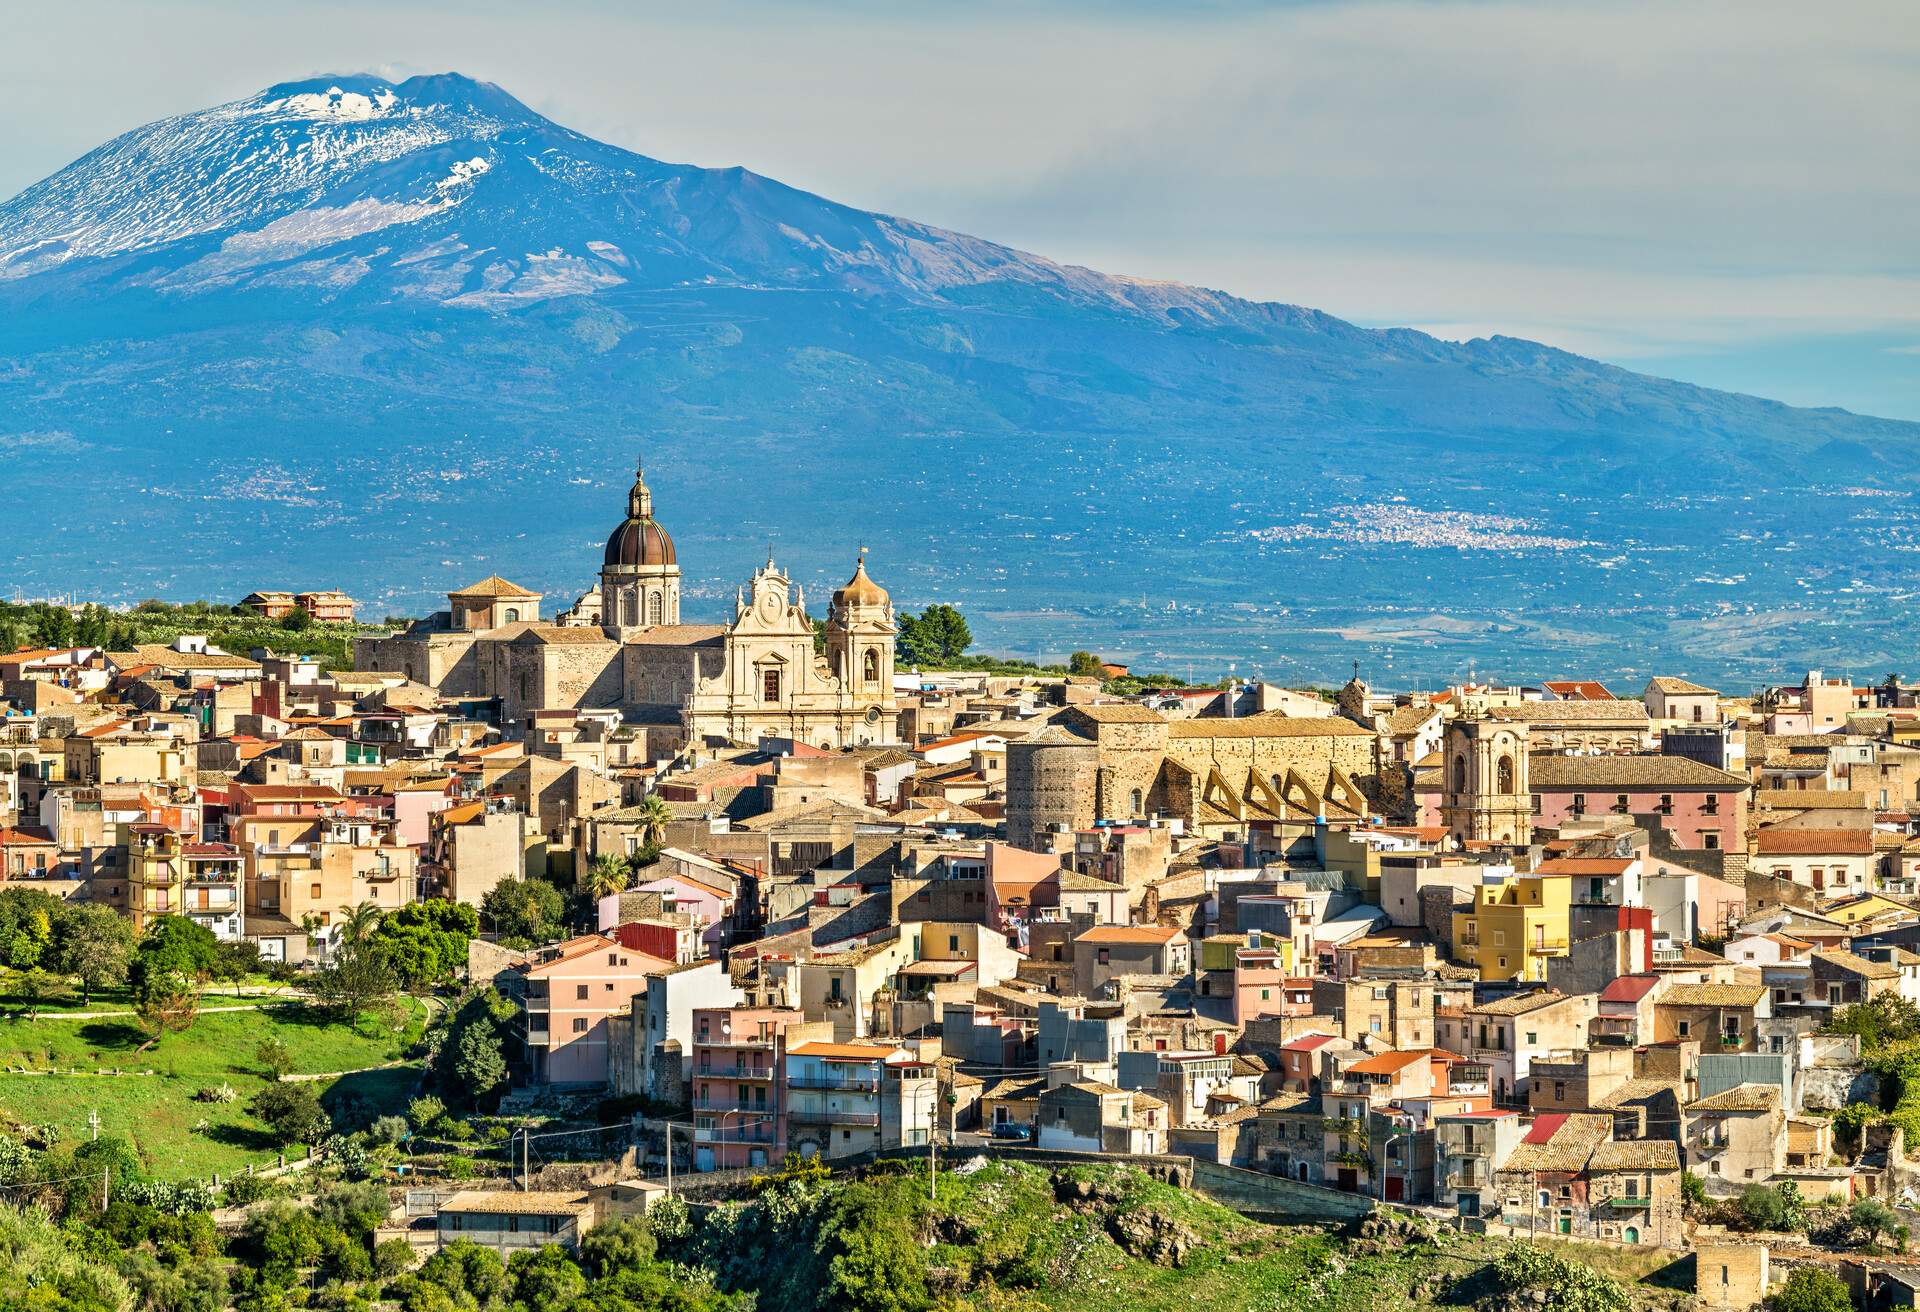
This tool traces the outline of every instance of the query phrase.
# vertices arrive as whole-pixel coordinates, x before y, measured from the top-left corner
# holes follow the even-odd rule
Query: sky
[[[1310,305],[1367,325],[1410,325],[1448,338],[1519,335],[1656,374],[1814,405],[1920,420],[1920,9],[1909,0],[1610,0],[1557,4],[1499,0],[1277,3],[1015,0],[936,4],[907,0],[709,0],[681,5],[334,0],[321,7],[260,0],[171,0],[166,4],[0,1],[0,196],[10,195],[127,128],[313,74],[459,72],[498,83],[538,111],[593,136],[668,160],[744,166],[850,204],[923,220],[1110,272],[1202,284],[1254,298]]]

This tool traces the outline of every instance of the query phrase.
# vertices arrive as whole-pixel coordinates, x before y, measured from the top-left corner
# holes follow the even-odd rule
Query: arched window
[[[647,624],[656,626],[663,623],[663,596],[660,592],[656,591],[649,595],[647,610]]]
[[[1454,758],[1453,769],[1453,792],[1458,793],[1464,793],[1467,789],[1467,769],[1464,754]]]
[[[866,683],[871,684],[879,683],[880,677],[880,661],[878,649],[870,648],[865,652],[864,663],[864,678]]]
[[[1501,795],[1514,793],[1514,759],[1508,755],[1502,755],[1498,760],[1496,770],[1497,790]]]
[[[513,623],[519,620],[520,614],[517,608],[507,608],[503,613],[503,623]]]
[[[1136,788],[1131,791],[1131,818],[1142,817],[1144,810],[1144,797],[1141,789]]]
[[[638,601],[636,593],[629,589],[622,594],[622,624],[629,626],[634,626],[638,624]]]

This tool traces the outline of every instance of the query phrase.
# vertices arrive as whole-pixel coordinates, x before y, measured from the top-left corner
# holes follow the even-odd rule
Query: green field
[[[322,1081],[323,1098],[349,1093],[385,1108],[403,1103],[417,1068],[365,1071],[403,1056],[403,1036],[364,1017],[358,1030],[322,1020],[302,1004],[277,1004],[233,1012],[203,1013],[186,1033],[169,1034],[144,1052],[145,1035],[120,1019],[79,1020],[48,1012],[31,1021],[17,1016],[0,1019],[0,1124],[57,1126],[67,1143],[89,1134],[88,1113],[98,1111],[101,1132],[123,1134],[135,1141],[151,1174],[164,1178],[233,1174],[251,1164],[270,1165],[278,1150],[244,1106],[269,1077],[254,1055],[262,1040],[275,1036],[289,1047],[295,1075],[363,1071],[342,1081]],[[196,1090],[228,1083],[240,1096],[226,1103],[196,1101]],[[205,1006],[232,1005],[234,1000],[209,993]],[[409,1015],[417,1023],[420,1004],[408,1001]]]

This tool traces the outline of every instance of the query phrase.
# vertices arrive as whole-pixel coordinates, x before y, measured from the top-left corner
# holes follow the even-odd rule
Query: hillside
[[[985,645],[1027,656],[1084,647],[1164,665],[1239,663],[1279,678],[1333,677],[1356,646],[1377,672],[1440,678],[1466,666],[1547,675],[1574,669],[1742,678],[1797,659],[1875,671],[1904,649],[1890,614],[1908,587],[1920,426],[1776,404],[1650,378],[1519,340],[1446,343],[1409,330],[1364,330],[1317,311],[1083,270],[924,224],[847,207],[747,171],[666,163],[569,132],[490,85],[448,74],[396,83],[348,76],[301,82],[129,131],[0,206],[0,433],[15,500],[0,559],[16,587],[119,599],[237,596],[255,586],[344,586],[373,613],[422,611],[437,591],[496,571],[564,600],[585,586],[639,444],[689,571],[688,618],[715,615],[770,539],[803,582],[824,586],[862,541],[903,603],[948,599],[967,608]]]

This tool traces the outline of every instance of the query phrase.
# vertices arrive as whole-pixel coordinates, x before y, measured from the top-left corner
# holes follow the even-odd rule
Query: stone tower
[[[1442,750],[1444,771],[1442,817],[1455,840],[1521,845],[1531,841],[1533,809],[1529,780],[1529,737],[1527,724],[1474,717],[1457,720],[1447,726]]]
[[[677,625],[680,621],[680,572],[672,539],[653,517],[652,494],[637,463],[625,521],[615,529],[606,544],[600,585],[602,624],[626,628]]]
[[[829,668],[856,702],[891,705],[893,698],[894,649],[896,632],[889,594],[872,580],[865,569],[866,550],[862,548],[851,580],[832,595],[825,625],[825,648]]]

